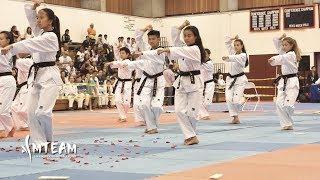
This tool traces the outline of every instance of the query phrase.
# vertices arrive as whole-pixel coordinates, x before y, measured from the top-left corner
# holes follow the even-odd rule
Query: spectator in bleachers
[[[77,71],[75,67],[74,68],[74,63],[72,60],[70,63],[70,67],[69,65],[70,69],[66,69],[69,75],[72,76],[76,77],[77,75]]]
[[[68,82],[67,75],[65,70],[63,70],[60,72],[61,78],[64,84],[67,82]]]
[[[135,38],[131,38],[131,45],[130,49],[131,47],[131,52],[133,52],[137,51],[137,47],[136,43]]]
[[[84,62],[85,52],[84,46],[81,46],[78,52],[77,51],[76,57],[77,61],[81,63]]]
[[[89,36],[86,36],[86,39],[82,42],[82,46],[86,49],[90,46],[90,40]]]
[[[221,89],[225,88],[225,82],[223,78],[223,74],[220,74],[219,76],[218,83],[219,89]]]
[[[78,85],[74,84],[74,77],[70,76],[69,81],[63,85],[63,89],[65,97],[67,97],[69,103],[68,110],[73,110],[73,104],[76,98],[78,101],[78,108],[79,106],[79,100],[81,101],[82,98],[78,97],[77,86]],[[83,103],[83,100],[82,101]]]
[[[27,39],[33,38],[35,36],[32,34],[32,30],[31,27],[28,27],[26,30],[25,34],[23,35],[22,40]]]
[[[125,43],[125,47],[126,47],[130,49],[131,45],[131,38],[129,37],[128,36]]]
[[[119,52],[121,48],[126,46],[125,42],[124,41],[124,37],[119,37],[117,42],[115,43],[113,47],[114,57],[116,59],[120,59],[119,54]]]
[[[70,43],[72,41],[70,36],[69,33],[69,29],[66,29],[64,34],[62,36],[61,42],[64,43]]]
[[[108,40],[108,36],[109,35],[105,34],[103,40],[103,44],[105,44],[109,46],[110,44]]]
[[[315,83],[319,78],[318,74],[316,70],[316,68],[317,67],[313,66],[308,74],[307,79],[307,83],[306,81],[307,86],[311,86],[310,85]]]
[[[100,34],[99,33],[98,38],[96,42],[96,44],[98,48],[102,48],[103,46],[103,41],[102,34]]]
[[[9,31],[13,34],[14,38],[14,42],[20,41],[21,39],[20,33],[17,29],[17,25],[16,27],[15,25],[11,27],[11,31]]]
[[[108,98],[109,94],[107,93],[106,78],[103,74],[103,72],[104,71],[100,70],[94,80],[95,80],[97,90],[98,102],[99,108],[102,108],[107,106],[109,101]]]
[[[108,79],[106,82],[106,92],[108,95],[108,101],[106,102],[107,106],[111,108],[115,108],[115,95],[113,93],[113,87],[111,81],[111,79]]]
[[[59,61],[58,64],[61,69],[64,69],[68,71],[69,73],[71,68],[70,67],[70,66],[72,62],[72,60],[70,56],[69,56],[67,51],[66,51],[64,52],[63,52],[61,57],[59,57]]]
[[[96,35],[96,30],[94,29],[94,25],[95,24],[91,23],[89,28],[87,29],[87,33],[89,34],[87,34],[91,40],[94,40]]]
[[[61,54],[63,54],[65,52],[69,52],[69,48],[68,43],[62,43],[61,50]]]

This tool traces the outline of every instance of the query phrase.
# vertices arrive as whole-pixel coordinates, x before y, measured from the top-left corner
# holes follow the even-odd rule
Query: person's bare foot
[[[137,122],[135,126],[136,127],[141,127],[146,126],[146,123],[144,122]]]
[[[126,118],[119,118],[119,122],[122,123],[127,122]]]
[[[154,134],[158,133],[158,130],[157,129],[154,129],[150,130],[146,130],[145,133],[148,134]]]
[[[13,136],[15,132],[15,128],[11,128],[13,129],[8,133],[8,137],[13,137]]]
[[[0,139],[5,138],[7,137],[5,131],[4,130],[0,130]]]
[[[240,120],[238,116],[233,116],[233,118],[234,118],[230,124],[240,124]]]
[[[198,144],[199,142],[198,138],[195,136],[190,138],[189,138],[184,141],[184,144],[189,146],[190,145]]]
[[[206,117],[202,117],[201,120],[210,120],[210,116],[204,116]]]
[[[29,127],[24,127],[19,129],[21,131],[29,131],[30,130]]]
[[[286,126],[281,129],[283,130],[293,130],[293,126]]]

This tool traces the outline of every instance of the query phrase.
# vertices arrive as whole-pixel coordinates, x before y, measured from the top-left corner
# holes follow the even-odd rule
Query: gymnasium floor
[[[160,133],[155,135],[143,135],[143,128],[133,127],[132,112],[128,123],[118,124],[116,110],[81,111],[69,112],[54,112],[55,141],[73,143],[79,147],[77,155],[61,156],[50,156],[46,155],[34,156],[31,163],[26,155],[15,149],[24,144],[25,131],[17,133],[14,138],[1,140],[0,147],[0,173],[0,179],[36,179],[40,176],[69,176],[72,180],[129,179],[175,179],[183,179],[190,180],[207,179],[215,173],[223,174],[221,180],[320,180],[320,115],[312,113],[320,109],[320,104],[296,104],[295,131],[285,132],[280,131],[278,119],[275,113],[274,105],[270,102],[262,104],[264,110],[252,113],[242,112],[242,123],[238,125],[230,125],[227,113],[221,112],[226,109],[225,104],[215,104],[211,106],[211,120],[198,122],[199,145],[188,147],[183,145],[183,136],[176,122],[174,113],[166,113],[161,118]],[[166,110],[171,111],[171,106]]]

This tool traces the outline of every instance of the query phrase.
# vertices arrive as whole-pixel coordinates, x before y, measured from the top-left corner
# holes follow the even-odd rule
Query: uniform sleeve
[[[202,64],[203,65],[201,65],[204,70],[209,71],[213,71],[214,67],[213,63],[211,60],[207,62]]]
[[[165,60],[165,55],[163,54],[158,55],[157,52],[157,50],[151,50],[149,51],[143,51],[143,55],[140,58],[140,60],[146,61],[150,60],[149,61],[155,62],[160,64],[164,64]]]
[[[235,50],[233,44],[232,46],[232,42],[233,42],[231,37],[226,36],[225,44],[228,51],[230,55],[234,55],[235,54]]]
[[[294,52],[290,52],[288,53],[282,54],[275,56],[272,57],[273,61],[270,64],[273,66],[281,65],[296,66],[297,60],[296,61],[296,56]]]
[[[184,59],[184,58],[189,60],[196,61],[201,61],[201,57],[200,50],[198,46],[194,45],[194,46],[174,47],[169,48],[170,50],[170,52],[168,56],[169,59]]]
[[[135,60],[137,61],[133,61],[127,62],[128,68],[132,71],[137,69],[141,69],[143,65],[144,61],[142,60]]]
[[[37,36],[41,35],[41,29],[37,24],[37,14],[36,10],[33,10],[33,5],[31,4],[27,4],[23,7],[25,8],[25,13],[30,26],[32,30],[34,35]]]
[[[178,27],[174,26],[176,27],[172,27],[171,30],[171,35],[173,46],[180,47],[186,45],[181,41],[180,36],[182,30],[178,29]]]
[[[56,52],[60,49],[59,48],[57,36],[53,33],[45,33],[44,35],[35,37],[36,38],[32,38],[20,41],[16,43],[12,44],[12,52],[13,54],[24,53],[28,53],[30,54],[35,53]]]
[[[245,53],[241,53],[241,54],[230,55],[228,56],[229,58],[225,61],[228,62],[233,62],[241,64],[242,66],[246,66],[245,65],[247,59],[247,55]]]
[[[277,38],[273,38],[273,41],[276,49],[279,54],[284,54],[286,53],[282,50],[282,46],[281,41],[280,39],[276,37]]]
[[[140,51],[144,51],[148,49],[148,48],[147,44],[143,41],[143,38],[144,32],[138,29],[135,31],[135,36],[137,48],[141,49],[140,50]]]
[[[317,85],[319,85],[320,83],[320,78],[314,83]]]
[[[127,66],[127,63],[123,61],[113,61],[111,65],[109,66],[112,68],[121,68]]]

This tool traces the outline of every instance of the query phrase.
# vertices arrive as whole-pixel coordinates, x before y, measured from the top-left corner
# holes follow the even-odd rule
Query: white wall
[[[86,34],[86,31],[90,23],[94,23],[98,34],[106,34],[110,37],[109,41],[114,42],[118,36],[125,36],[125,37],[134,35],[133,31],[129,31],[124,27],[129,24],[124,23],[124,17],[128,17],[128,16],[117,14],[101,12],[89,10],[73,8],[51,5],[46,6],[53,9],[56,14],[60,19],[61,25],[61,33],[63,34],[66,28],[70,29],[70,34],[73,41],[78,42],[82,42]],[[9,0],[1,0],[1,5],[2,7],[0,13],[1,20],[0,27],[1,30],[9,30],[12,25],[17,25],[18,29],[22,35],[25,31],[25,30],[28,25],[27,20],[24,13],[24,6],[25,2],[21,2]],[[150,21],[150,19],[130,16],[131,23],[136,27],[144,26],[146,24]]]
[[[233,36],[237,34],[243,39],[249,54],[271,54],[276,53],[272,40],[276,36],[281,36],[284,32],[289,36],[291,36],[296,39],[304,55],[310,55],[310,64],[313,65],[313,52],[320,52],[320,38],[319,19],[316,15],[315,22],[315,28],[294,30],[286,31],[282,30],[263,32],[250,32],[250,11],[246,10],[247,11],[242,11],[219,13],[172,17],[162,18],[162,26],[155,24],[161,31],[162,35],[167,36],[169,41],[171,41],[170,34],[170,27],[175,25],[177,26],[182,24],[184,20],[188,19],[192,25],[198,26],[205,47],[211,49],[214,58],[217,62],[221,61],[221,57],[227,54],[227,51],[224,45],[224,38],[227,34]],[[317,14],[318,9],[317,5],[315,9]],[[281,28],[283,22],[281,17]]]

